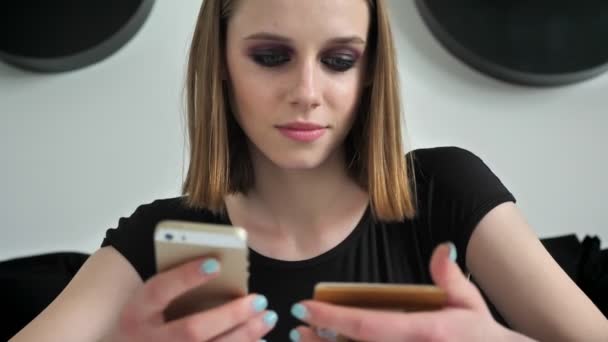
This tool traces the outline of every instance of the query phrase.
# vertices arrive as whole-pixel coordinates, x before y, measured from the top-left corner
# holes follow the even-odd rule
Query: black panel
[[[71,0],[53,1],[31,0],[0,1],[0,58],[24,68],[40,71],[65,71],[83,67],[104,59],[120,48],[135,35],[149,14],[154,1],[150,0]]]
[[[456,1],[434,0],[416,0],[418,8],[428,26],[440,42],[456,56],[480,71],[506,81],[530,85],[548,86],[577,82],[598,75],[608,69],[608,0],[589,0],[581,3],[569,0],[535,1],[513,0],[464,0]]]

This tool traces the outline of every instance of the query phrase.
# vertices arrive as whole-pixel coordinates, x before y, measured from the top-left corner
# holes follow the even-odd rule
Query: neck
[[[343,151],[337,151],[318,166],[312,169],[287,170],[279,167],[260,153],[252,153],[252,159],[255,175],[255,185],[247,195],[242,198],[257,216],[255,225],[265,230],[271,230],[275,233],[291,235],[296,232],[321,230],[330,222],[337,220],[344,220],[344,216],[351,216],[360,212],[363,204],[367,204],[368,199],[367,194],[348,174],[345,166],[344,155]]]

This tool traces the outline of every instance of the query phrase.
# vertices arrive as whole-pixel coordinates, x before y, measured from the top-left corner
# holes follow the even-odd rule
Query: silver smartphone
[[[248,257],[247,234],[243,228],[223,225],[171,220],[166,220],[158,223],[155,229],[154,239],[155,255],[157,271],[162,272],[201,256],[213,256],[219,258],[221,265],[220,275],[206,283],[189,291],[172,302],[164,312],[166,320],[170,321],[197,312],[213,308],[244,295],[248,294]]]

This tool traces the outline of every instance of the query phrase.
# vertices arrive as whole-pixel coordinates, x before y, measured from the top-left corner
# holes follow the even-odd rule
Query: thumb
[[[479,291],[464,275],[455,261],[457,254],[455,244],[448,242],[438,246],[433,253],[430,264],[430,270],[431,276],[435,284],[446,292],[447,298],[448,306],[453,306],[472,309],[476,311],[489,311]]]

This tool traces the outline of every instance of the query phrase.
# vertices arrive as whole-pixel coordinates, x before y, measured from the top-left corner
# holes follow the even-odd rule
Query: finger
[[[336,341],[340,338],[339,334],[332,330],[325,328],[316,328],[314,329],[313,329],[318,337],[319,337],[325,341],[335,342]]]
[[[304,301],[292,306],[292,314],[297,318],[316,327],[329,329],[337,334],[361,341],[393,341],[416,340],[429,335],[433,328],[437,326],[443,312],[423,312],[409,313],[353,308],[333,305],[315,301]]]
[[[464,308],[487,311],[487,307],[479,291],[464,275],[456,262],[456,249],[453,243],[445,243],[438,246],[431,257],[430,268],[431,277],[436,285],[446,291],[447,297],[448,305]]]
[[[276,312],[272,311],[265,311],[265,312],[258,314],[253,318],[229,332],[211,341],[216,342],[231,342],[254,341],[258,341],[271,330],[274,328],[278,319]]]
[[[164,272],[158,274],[145,283],[136,300],[140,309],[140,317],[158,317],[171,301],[193,288],[200,285],[217,276],[220,270],[219,260],[211,257],[207,257],[198,259]]]
[[[325,338],[320,337],[317,332],[314,331],[310,328],[304,326],[300,326],[291,330],[289,334],[290,341],[295,342],[328,342],[326,341],[334,342],[338,341],[336,336],[332,337],[329,336]]]
[[[215,308],[185,317],[181,319],[170,322],[165,326],[169,336],[183,337],[187,340],[206,341],[226,333],[251,319],[265,310],[268,304],[266,297],[252,294],[232,301]],[[276,319],[273,324],[276,323]]]

